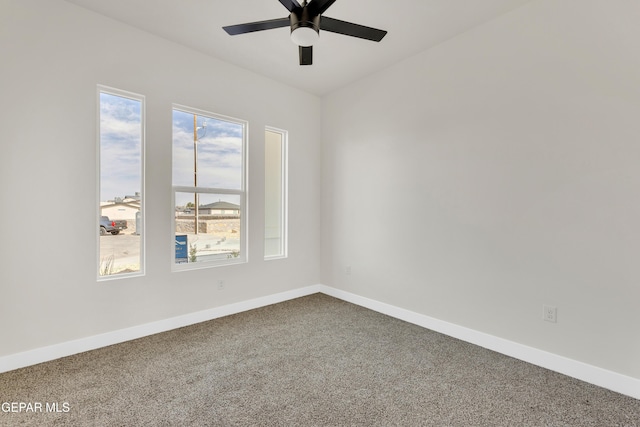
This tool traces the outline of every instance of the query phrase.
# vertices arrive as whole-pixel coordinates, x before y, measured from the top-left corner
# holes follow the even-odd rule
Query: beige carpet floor
[[[627,397],[321,294],[298,299],[25,368],[0,375],[0,402],[42,403],[42,412],[0,412],[0,426],[41,426],[60,425],[87,426],[545,426],[640,426],[640,401]],[[59,412],[47,412],[45,404],[56,404]]]

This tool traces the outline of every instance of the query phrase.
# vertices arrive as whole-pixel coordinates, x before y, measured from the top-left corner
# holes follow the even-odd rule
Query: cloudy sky
[[[243,127],[239,124],[197,115],[196,122],[199,129],[197,133],[197,188],[216,188],[238,190],[242,189],[242,155]],[[173,186],[194,186],[194,114],[178,110],[173,110]],[[214,201],[223,200],[235,203],[239,203],[239,197],[226,195],[200,195],[200,204],[207,204]],[[189,195],[181,193],[176,195],[176,205],[183,205],[188,201],[193,201],[193,192]]]
[[[213,188],[241,189],[242,181],[241,167],[242,163],[242,126],[238,124],[224,121],[208,117],[196,116],[198,131],[197,151],[198,157],[198,186]],[[194,186],[194,151],[193,114],[174,109],[173,116],[173,184],[177,186]]]
[[[141,112],[142,106],[141,101],[104,93],[100,93],[100,200],[105,201],[141,192],[142,163],[141,159],[142,133]],[[238,190],[242,188],[242,125],[210,117],[196,116],[198,129],[197,156],[198,187],[217,188]],[[173,161],[172,180],[174,186],[194,186],[194,142],[193,125],[194,114],[174,109],[172,138],[173,144]],[[236,203],[240,200],[237,196],[207,195],[201,197],[200,203],[204,204],[219,200],[224,200]],[[193,195],[181,194],[177,195],[177,205],[193,199]]]
[[[105,201],[134,194],[141,191],[141,175],[142,171],[141,154],[142,129],[141,122],[141,101],[121,97],[101,92],[100,97],[100,200]]]

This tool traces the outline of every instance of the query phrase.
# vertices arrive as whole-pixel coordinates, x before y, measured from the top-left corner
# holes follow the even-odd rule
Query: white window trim
[[[282,201],[281,210],[282,214],[280,220],[281,231],[280,254],[276,255],[264,256],[265,261],[288,258],[288,131],[270,126],[266,126],[264,130],[276,133],[281,135],[282,146],[281,153],[281,177],[282,175],[281,187]]]
[[[145,163],[146,140],[146,103],[145,96],[143,95],[114,88],[98,84],[96,92],[96,165],[96,222],[94,228],[96,232],[96,273],[97,281],[103,282],[146,275],[146,233],[145,184],[146,162]],[[140,230],[140,270],[136,272],[116,274],[105,276],[100,275],[99,270],[101,261],[100,252],[100,238],[99,234],[101,210],[100,206],[101,176],[101,163],[100,152],[101,154],[100,109],[101,104],[100,97],[101,93],[132,99],[141,102],[141,194],[140,203],[142,230]]]
[[[235,190],[222,188],[181,186],[172,186],[171,199],[171,271],[175,272],[218,267],[246,263],[248,262],[248,190],[247,186],[248,180],[248,134],[249,130],[248,121],[174,103],[172,109],[199,116],[204,116],[241,125],[243,130],[242,145],[242,173],[240,190]],[[240,243],[240,254],[237,258],[233,258],[215,261],[176,264],[175,255],[175,194],[180,192],[240,195],[240,223],[241,230]]]

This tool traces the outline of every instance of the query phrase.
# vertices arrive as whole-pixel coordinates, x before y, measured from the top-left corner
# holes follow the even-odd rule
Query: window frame
[[[267,255],[264,253],[264,261],[288,258],[288,131],[270,126],[265,126],[265,132],[272,132],[280,135],[281,145],[280,161],[281,169],[280,173],[281,179],[280,186],[281,198],[280,209],[281,213],[280,220],[280,250],[278,254],[274,255]],[[265,215],[266,213],[266,201],[268,196],[265,188]],[[266,239],[266,217],[265,219],[265,241]],[[266,152],[266,135],[265,137],[265,154]],[[265,161],[265,175],[266,173],[266,163]]]
[[[143,276],[146,274],[146,210],[145,206],[146,194],[145,184],[146,164],[146,98],[144,95],[104,85],[98,84],[96,90],[96,209],[94,230],[96,230],[96,277],[98,282],[103,282]],[[101,133],[101,93],[133,100],[140,102],[140,161],[141,165],[140,169],[140,196],[141,230],[136,230],[140,236],[140,269],[135,272],[113,274],[104,276],[100,275],[101,256],[100,252],[101,248],[100,241],[100,218],[102,213],[101,204],[101,150],[102,146]]]
[[[247,263],[249,259],[248,254],[248,164],[248,141],[249,125],[248,121],[184,105],[173,103],[171,111],[173,124],[173,112],[177,110],[185,113],[227,122],[242,126],[242,160],[241,183],[239,190],[225,188],[213,187],[177,186],[173,185],[173,130],[172,134],[172,168],[171,179],[172,183],[171,200],[171,272],[189,271],[197,269],[212,268]],[[176,193],[222,194],[238,195],[240,199],[240,256],[233,258],[228,258],[216,261],[176,263],[175,248],[176,223],[175,218]]]

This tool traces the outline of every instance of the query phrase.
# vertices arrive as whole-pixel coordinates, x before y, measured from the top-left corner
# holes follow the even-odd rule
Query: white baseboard
[[[578,361],[514,342],[414,312],[344,291],[321,285],[320,292],[337,298],[410,323],[468,342],[535,365],[623,394],[640,400],[640,380]]]
[[[390,316],[506,355],[640,400],[640,380],[594,366],[457,325],[324,285],[314,285],[306,287],[175,317],[133,327],[0,357],[0,373],[135,339],[178,328],[274,304],[320,292],[328,295]]]
[[[9,371],[53,360],[91,350],[112,345],[190,325],[254,309],[321,292],[320,285],[315,285],[257,298],[197,312],[123,329],[31,350],[6,356],[0,357],[0,373]]]

